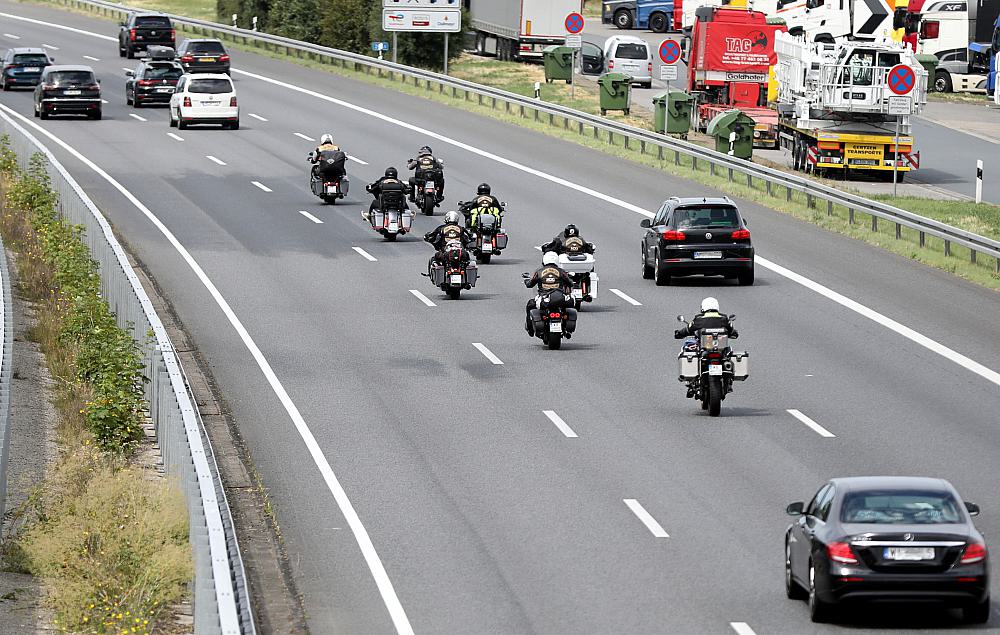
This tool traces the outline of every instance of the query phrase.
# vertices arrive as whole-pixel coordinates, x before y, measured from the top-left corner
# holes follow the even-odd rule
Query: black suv
[[[84,65],[50,65],[43,70],[40,80],[34,91],[34,115],[43,119],[48,119],[50,115],[63,114],[84,114],[93,119],[101,119],[102,113],[101,88],[92,68]]]
[[[230,56],[221,41],[214,39],[188,39],[183,42],[177,52],[177,57],[186,73],[221,73],[230,74]]]
[[[184,72],[180,64],[173,60],[173,49],[159,47],[150,47],[151,57],[142,59],[135,69],[127,72],[127,79],[125,87],[126,103],[132,105],[137,108],[149,104],[168,104],[174,92],[175,87]],[[166,59],[162,59],[161,55],[153,54],[161,51],[170,56]]]
[[[647,230],[641,244],[643,278],[653,278],[659,286],[670,284],[671,277],[698,275],[721,275],[729,279],[737,279],[740,285],[752,285],[754,281],[754,252],[749,231],[734,202],[727,197],[717,198],[681,198],[673,197],[664,202],[653,219],[643,219],[639,225]]]
[[[174,47],[176,37],[174,28],[169,18],[165,15],[154,13],[130,13],[126,21],[121,23],[118,38],[119,57],[135,58],[135,51],[144,50],[149,46],[156,45]]]
[[[13,48],[7,50],[2,61],[2,74],[0,74],[0,85],[4,91],[21,86],[36,86],[44,68],[54,63],[54,59],[50,58],[46,51],[40,48]]]

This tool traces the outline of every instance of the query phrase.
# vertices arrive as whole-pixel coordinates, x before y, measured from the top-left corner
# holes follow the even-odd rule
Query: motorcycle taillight
[[[560,313],[556,312],[550,312],[549,317],[552,318],[559,318],[561,317]]]

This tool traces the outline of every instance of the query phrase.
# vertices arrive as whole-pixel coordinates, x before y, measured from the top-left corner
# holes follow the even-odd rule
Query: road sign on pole
[[[574,12],[566,16],[565,23],[566,31],[571,34],[578,34],[583,31],[585,22],[583,16],[579,13]]]
[[[460,4],[459,0],[383,0],[383,7],[388,8],[460,8]]]
[[[660,66],[660,80],[668,82],[678,80],[678,71],[677,66],[673,65],[664,64]]]
[[[908,95],[895,95],[888,97],[888,114],[891,116],[907,116],[912,114],[912,98]]]
[[[903,64],[894,65],[889,71],[888,76],[888,85],[890,90],[897,95],[908,95],[914,88],[916,84],[916,74],[912,68]]]
[[[677,41],[669,39],[662,42],[659,48],[659,57],[664,64],[671,65],[675,64],[681,58],[681,48]]]
[[[565,46],[578,49],[582,47],[582,35],[568,35],[565,39]]]
[[[406,8],[404,9],[384,9],[382,15],[383,31],[455,33],[461,31],[461,9],[414,9]]]

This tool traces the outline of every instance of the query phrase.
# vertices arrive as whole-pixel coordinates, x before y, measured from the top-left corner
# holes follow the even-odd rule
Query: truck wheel
[[[653,32],[662,33],[667,32],[669,25],[669,21],[666,15],[662,13],[656,13],[650,17],[649,24],[650,28]]]
[[[484,56],[486,53],[486,37],[485,33],[481,32],[476,32],[476,45],[475,49],[477,55]]]
[[[953,85],[949,72],[942,70],[938,70],[935,75],[934,83],[933,87],[935,92],[949,93],[953,91]]]
[[[616,12],[613,17],[613,21],[616,27],[623,30],[633,29],[633,21],[631,13],[627,10],[623,9]]]

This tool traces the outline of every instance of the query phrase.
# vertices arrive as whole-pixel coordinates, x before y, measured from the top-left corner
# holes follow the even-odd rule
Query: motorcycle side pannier
[[[344,175],[340,180],[340,188],[341,194],[346,195],[349,193],[350,185],[350,181],[347,175]]]
[[[739,381],[745,381],[749,376],[749,352],[732,352],[731,359],[733,366],[733,379]]]
[[[679,381],[687,381],[699,377],[699,360],[697,352],[687,351],[683,351],[678,354]]]
[[[495,235],[495,245],[497,250],[502,250],[506,249],[507,245],[508,238],[506,233],[501,232]]]
[[[565,325],[567,333],[571,333],[575,332],[578,314],[577,310],[573,308],[567,308],[566,311]]]
[[[539,309],[531,309],[530,314],[531,320],[533,324],[533,327],[536,333],[539,333],[543,331],[545,326],[541,317],[541,313]]]

